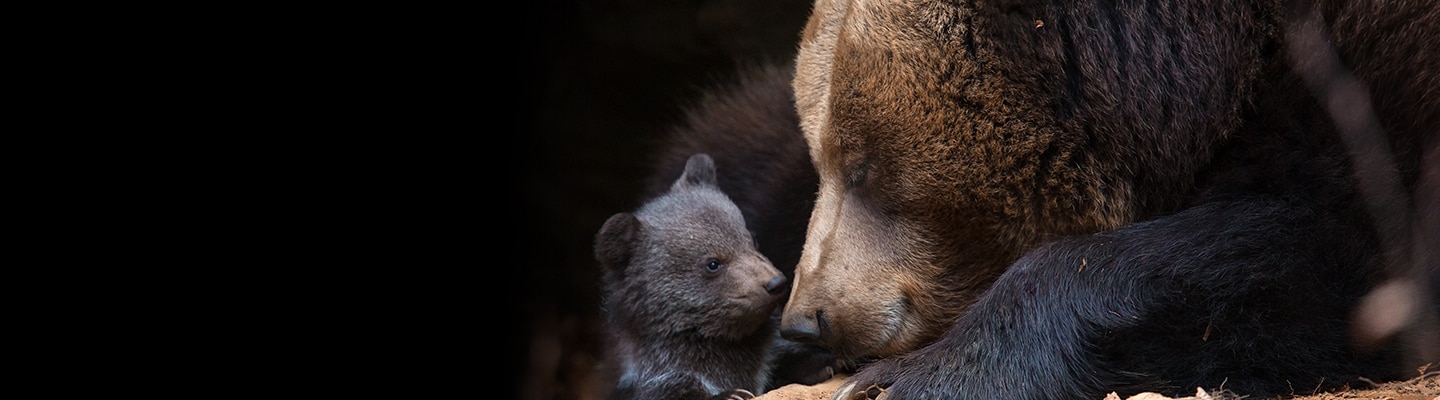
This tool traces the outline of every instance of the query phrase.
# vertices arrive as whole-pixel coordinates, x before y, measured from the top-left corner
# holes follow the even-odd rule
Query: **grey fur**
[[[596,236],[595,251],[603,272],[602,287],[608,350],[606,362],[616,382],[611,398],[642,399],[726,398],[744,392],[760,394],[769,386],[772,343],[777,339],[775,311],[784,299],[784,276],[757,250],[738,207],[718,188],[713,160],[704,153],[692,156],[668,192],[650,200],[633,213],[617,213],[607,221]]]

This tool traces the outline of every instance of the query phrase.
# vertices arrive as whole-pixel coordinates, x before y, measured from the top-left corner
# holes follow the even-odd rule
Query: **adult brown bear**
[[[821,183],[781,328],[787,338],[823,344],[838,356],[862,365],[836,398],[858,397],[882,387],[889,399],[1100,399],[1107,391],[1180,393],[1219,386],[1246,395],[1302,393],[1359,379],[1390,379],[1436,359],[1437,337],[1388,333],[1356,336],[1355,314],[1368,292],[1389,279],[1407,278],[1410,269],[1435,271],[1434,203],[1440,111],[1440,2],[1426,0],[1379,2],[1183,1],[1062,1],[818,0],[802,36],[794,86],[801,123]],[[1427,280],[1403,280],[1401,320],[1413,322],[1440,303],[1426,294]]]

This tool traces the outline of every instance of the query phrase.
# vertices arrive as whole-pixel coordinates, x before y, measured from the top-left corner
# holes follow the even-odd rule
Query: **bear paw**
[[[849,378],[832,396],[832,400],[887,400],[891,398],[888,388],[895,383],[895,374],[902,370],[895,358],[875,362],[864,367],[854,375]]]
[[[715,399],[720,400],[750,400],[756,397],[754,393],[742,388],[738,388],[727,392],[723,392],[716,396]]]

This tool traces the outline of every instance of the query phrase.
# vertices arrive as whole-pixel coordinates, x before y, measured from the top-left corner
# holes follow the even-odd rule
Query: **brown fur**
[[[823,340],[842,358],[885,356],[905,352],[937,338],[1022,253],[1048,237],[1105,231],[1178,210],[1196,191],[1196,180],[1217,150],[1238,129],[1258,77],[1274,60],[1269,56],[1283,26],[1280,3],[1208,2],[1205,8],[1175,2],[1139,12],[1093,9],[1099,5],[1005,5],[986,2],[868,0],[818,0],[802,37],[794,86],[802,125],[821,183],[782,327],[817,325]],[[1357,65],[1356,71],[1406,100],[1376,105],[1382,113],[1427,112],[1388,128],[1400,138],[1436,126],[1437,86],[1434,70],[1403,77],[1379,64]],[[1379,48],[1346,39],[1349,31],[1370,29],[1375,22],[1358,19],[1378,11],[1330,8],[1343,53],[1412,51],[1417,39]],[[1393,25],[1393,35],[1434,38],[1435,7],[1407,2],[1414,23]],[[1164,35],[1179,31],[1209,39],[1202,51]],[[1116,43],[1099,26],[1119,26],[1135,32],[1128,42]],[[1068,85],[1058,77],[1081,75],[1102,81]],[[1153,82],[1177,83],[1162,91]],[[1101,13],[1115,20],[1094,20]]]

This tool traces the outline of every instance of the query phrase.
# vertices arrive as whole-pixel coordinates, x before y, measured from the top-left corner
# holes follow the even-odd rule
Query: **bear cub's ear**
[[[672,189],[678,188],[689,185],[716,185],[717,179],[713,160],[708,154],[702,153],[698,153],[688,158],[684,173],[683,173],[672,186]]]
[[[608,272],[622,272],[629,263],[638,238],[642,223],[632,214],[623,212],[611,216],[604,224],[596,236],[594,248],[596,258],[602,268]]]

